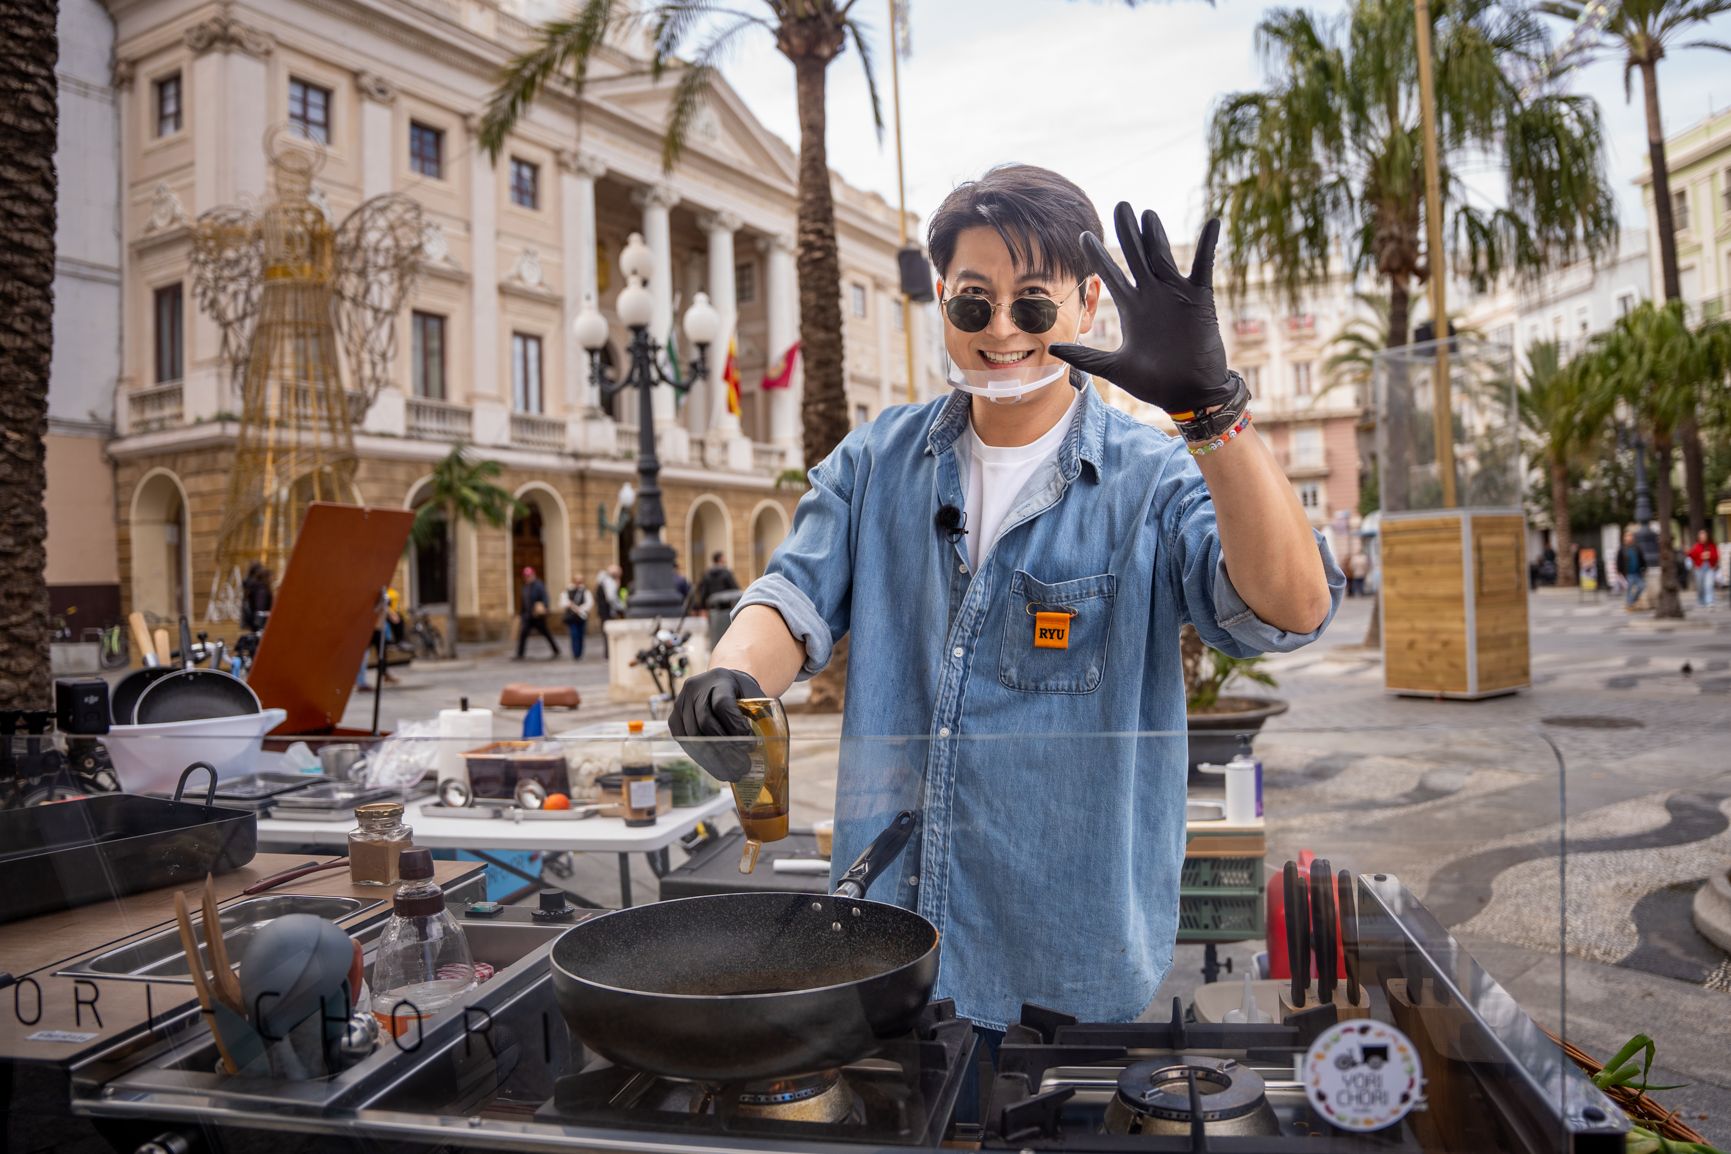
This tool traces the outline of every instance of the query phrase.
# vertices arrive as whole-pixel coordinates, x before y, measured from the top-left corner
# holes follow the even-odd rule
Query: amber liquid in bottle
[[[746,853],[739,868],[743,874],[755,867],[756,852],[761,843],[784,839],[788,834],[790,801],[788,768],[789,744],[784,713],[776,699],[740,699],[739,707],[759,738],[751,753],[751,767],[747,775],[732,785],[741,827],[747,840]]]

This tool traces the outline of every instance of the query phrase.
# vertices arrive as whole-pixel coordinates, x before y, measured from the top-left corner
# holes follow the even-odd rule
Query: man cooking
[[[1093,1021],[1134,1019],[1147,1005],[1172,961],[1184,840],[1187,754],[1179,627],[1189,621],[1209,644],[1231,655],[1292,650],[1318,637],[1338,604],[1345,581],[1251,418],[1246,383],[1226,366],[1210,285],[1218,221],[1206,225],[1189,272],[1177,268],[1159,218],[1118,205],[1115,222],[1128,273],[1113,264],[1091,203],[1073,182],[1042,168],[1007,164],[953,190],[930,220],[928,243],[937,274],[953,393],[930,404],[892,408],[850,434],[812,473],[790,535],[745,595],[706,672],[686,682],[670,718],[675,736],[742,737],[751,733],[736,700],[778,694],[824,668],[840,638],[851,634],[833,859],[839,873],[903,807],[921,815],[914,841],[867,896],[919,910],[942,934],[938,995],[985,1030],[1000,1031],[1031,1001]],[[1092,372],[1172,415],[1182,436],[1174,439],[1107,406],[1087,381]],[[1103,280],[1118,306],[1123,343],[1110,353],[1075,344],[1092,326]],[[692,753],[720,777],[740,777],[750,745],[692,743]]]

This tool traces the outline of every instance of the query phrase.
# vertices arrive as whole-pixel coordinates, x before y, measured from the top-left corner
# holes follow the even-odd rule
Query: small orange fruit
[[[568,794],[555,792],[548,795],[545,800],[543,808],[550,810],[568,810],[572,807]]]

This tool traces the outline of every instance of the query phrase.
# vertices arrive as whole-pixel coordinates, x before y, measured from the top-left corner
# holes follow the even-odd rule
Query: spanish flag
[[[723,378],[727,388],[727,404],[729,413],[736,416],[741,414],[740,389],[740,378],[737,365],[736,352],[736,340],[730,336],[726,362],[724,367]]]

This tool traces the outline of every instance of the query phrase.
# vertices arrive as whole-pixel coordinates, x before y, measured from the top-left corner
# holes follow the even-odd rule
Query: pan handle
[[[833,891],[836,896],[861,900],[871,885],[900,855],[912,836],[917,820],[916,814],[910,809],[899,813],[889,826],[866,848],[841,877]]]
[[[208,780],[204,805],[208,808],[214,805],[217,782],[217,773],[212,765],[206,762],[200,761],[189,764],[180,777],[172,799],[176,802],[181,802],[188,780],[195,771],[202,769],[207,772]]]

